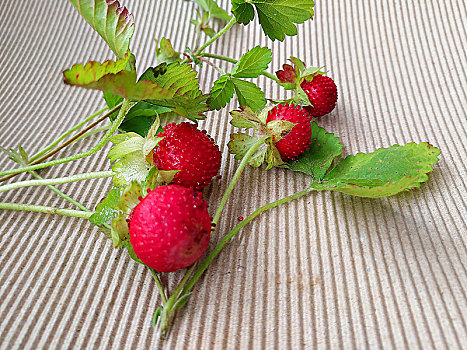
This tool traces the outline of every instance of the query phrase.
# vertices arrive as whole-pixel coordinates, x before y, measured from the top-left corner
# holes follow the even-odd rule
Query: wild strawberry
[[[311,81],[304,80],[301,84],[302,89],[304,90],[312,106],[304,106],[305,109],[311,117],[319,117],[329,113],[334,109],[337,101],[337,88],[333,80],[329,77],[318,74],[315,75]]]
[[[158,186],[150,192],[135,208],[129,224],[130,240],[137,257],[150,267],[160,272],[172,272],[190,266],[202,256],[209,243],[211,228],[211,220],[207,208],[207,204],[202,198],[202,194],[193,189],[177,185]]]
[[[295,159],[299,155],[308,149],[311,139],[311,129],[310,118],[304,110],[298,106],[285,104],[274,107],[268,114],[267,123],[274,120],[285,120],[297,124],[292,128],[288,134],[281,139],[275,144],[283,161],[287,161]]]
[[[206,130],[200,131],[194,124],[188,123],[182,123],[178,124],[172,123],[165,126],[163,132],[156,135],[164,138],[153,151],[153,157],[156,167],[161,170],[181,170],[176,174],[172,183],[194,188],[200,190],[210,183],[212,178],[218,173],[220,166],[221,154],[218,147],[210,136],[206,134]]]

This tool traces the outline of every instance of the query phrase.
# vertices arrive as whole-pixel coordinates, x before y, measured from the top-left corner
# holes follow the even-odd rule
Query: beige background
[[[467,348],[466,164],[467,120],[466,2],[462,0],[430,1],[342,1],[317,1],[315,20],[299,27],[299,35],[274,44],[265,38],[256,22],[248,27],[237,26],[208,50],[234,57],[257,45],[269,45],[275,54],[270,71],[276,70],[292,55],[300,57],[310,65],[326,67],[338,85],[339,99],[337,109],[318,123],[341,137],[347,155],[399,143],[428,141],[443,150],[441,160],[422,189],[386,199],[360,199],[337,193],[315,193],[265,214],[248,227],[227,247],[197,286],[186,308],[178,315],[166,349],[368,349]],[[152,349],[160,347],[155,330],[150,326],[152,314],[159,301],[150,273],[113,247],[92,225],[78,219],[3,211],[0,215],[3,226],[0,238],[0,349]],[[60,72],[75,63],[114,57],[66,0],[21,1],[0,0],[0,145],[15,148],[20,144],[31,154],[104,104],[100,93],[64,86]],[[185,1],[129,0],[124,2],[135,15],[136,29],[131,47],[138,60],[138,71],[154,63],[154,38],[168,36],[179,50],[195,41],[188,21],[195,16],[195,5]],[[257,207],[306,187],[305,177],[278,169],[269,171],[249,169],[243,176],[213,237],[213,242],[236,223],[237,216],[246,216]],[[1,201],[72,207],[47,189],[27,189],[0,194]],[[95,180],[58,187],[91,208],[109,188],[109,180]],[[54,177],[109,168],[105,149],[94,157],[43,171],[43,176]],[[233,128],[228,123],[227,111],[212,113],[202,124],[220,145],[225,145]],[[206,190],[213,211],[237,163],[223,148],[222,178]],[[207,66],[200,75],[205,92],[219,75]],[[264,79],[259,81],[269,97],[280,97],[283,91]],[[100,138],[96,137],[59,154],[64,155],[91,147]],[[0,169],[12,168],[13,162],[1,156]],[[168,277],[171,287],[180,274]],[[227,9],[229,1],[219,1]]]

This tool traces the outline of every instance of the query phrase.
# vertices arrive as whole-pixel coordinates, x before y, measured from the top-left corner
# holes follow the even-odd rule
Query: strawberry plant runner
[[[261,1],[251,0],[232,0],[232,13],[228,13],[213,0],[197,0],[199,7],[197,18],[192,21],[196,35],[195,46],[182,53],[175,51],[169,38],[156,39],[156,66],[147,68],[140,77],[136,72],[137,58],[131,53],[130,42],[135,26],[134,19],[129,10],[115,0],[69,1],[113,51],[116,58],[105,61],[74,65],[63,73],[65,84],[102,91],[107,106],[76,125],[35,155],[29,156],[23,147],[3,151],[21,167],[0,171],[0,180],[4,181],[20,173],[28,172],[37,179],[1,185],[0,192],[31,186],[45,186],[76,206],[79,210],[0,202],[0,210],[18,210],[70,216],[89,220],[108,236],[115,248],[126,249],[133,260],[148,267],[160,292],[161,304],[155,307],[153,324],[159,327],[162,339],[167,336],[177,311],[187,303],[196,283],[223,248],[236,234],[259,215],[270,209],[316,191],[338,191],[349,195],[374,198],[395,195],[400,192],[418,188],[427,178],[441,151],[427,142],[395,145],[370,152],[343,157],[343,146],[338,137],[319,126],[312,118],[330,113],[337,103],[337,87],[322,67],[309,67],[299,58],[293,57],[274,75],[268,71],[273,56],[270,48],[256,46],[237,59],[204,51],[237,24],[246,25],[257,19],[265,35],[272,40],[284,41],[285,37],[298,34],[297,25],[313,18],[314,0],[282,0]],[[229,197],[247,165],[264,172],[274,167],[301,173],[309,179],[309,186],[296,193],[258,208],[224,235],[225,227],[216,227]],[[228,145],[230,153],[240,162],[212,218],[208,214],[201,190],[218,173],[220,158],[218,148],[206,133],[198,129],[196,123],[212,111],[211,116],[227,106],[235,94],[240,108],[230,112],[232,126],[245,130],[232,134]],[[110,162],[108,171],[85,173],[62,178],[44,179],[37,174],[37,170],[92,156],[110,141],[114,144],[107,156]],[[56,189],[54,185],[111,176],[114,186],[93,211]],[[94,127],[107,119],[110,125],[96,130],[107,131],[97,144],[72,156],[45,161],[77,140],[95,133]],[[266,99],[261,87],[250,80],[264,75],[294,95],[286,100]],[[213,68],[220,74],[208,93],[201,91],[194,64],[198,69]],[[160,280],[160,274],[185,268],[185,273],[172,292]],[[208,245],[210,234],[223,235],[218,244],[202,256]],[[215,60],[223,60],[234,64],[229,72],[225,72],[215,65]],[[210,26],[213,19],[224,21],[224,27],[217,32]],[[174,115],[185,117],[185,123],[169,124]],[[173,129],[190,129],[174,137]],[[196,144],[200,151],[194,157],[191,148]],[[172,145],[169,150],[162,150],[167,144]],[[97,121],[88,124],[101,114]]]

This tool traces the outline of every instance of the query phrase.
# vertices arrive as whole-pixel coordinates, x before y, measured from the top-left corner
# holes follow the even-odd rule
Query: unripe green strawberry
[[[151,268],[161,272],[170,272],[185,268],[199,260],[208,246],[211,232],[211,220],[207,208],[207,204],[202,198],[202,194],[194,189],[176,185],[158,186],[150,192],[135,208],[132,213],[129,224],[130,241],[138,258]]]
[[[306,150],[307,150],[311,141],[311,128],[310,119],[306,111],[298,106],[283,104],[275,107],[269,111],[266,122],[277,120],[285,120],[297,124],[290,131],[290,132],[277,142],[275,144],[283,161],[288,161],[294,159]]]
[[[189,123],[182,123],[178,124],[172,123],[165,126],[163,132],[156,135],[163,138],[153,150],[153,157],[156,167],[161,170],[180,170],[171,183],[194,188],[200,190],[210,183],[212,179],[218,172],[220,168],[221,153],[210,136],[206,134],[206,131],[197,129],[196,125]]]
[[[301,87],[305,92],[312,106],[304,106],[305,109],[311,117],[319,117],[329,113],[334,109],[337,101],[337,88],[333,80],[329,77],[320,74],[316,74],[311,81],[304,80],[301,84]]]

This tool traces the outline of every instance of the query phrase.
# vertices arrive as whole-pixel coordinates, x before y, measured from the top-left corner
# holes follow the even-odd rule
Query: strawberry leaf
[[[265,34],[272,40],[276,39],[283,41],[286,35],[292,36],[297,34],[296,24],[302,23],[314,16],[314,0],[232,0],[232,10],[238,23],[248,24],[254,17],[254,6],[258,14],[260,24]]]
[[[379,149],[371,153],[360,153],[354,156],[349,156],[339,161],[334,169],[329,172],[320,184],[311,184],[317,189],[328,189],[362,197],[376,197],[391,196],[403,191],[417,188],[428,179],[428,173],[433,170],[432,165],[437,162],[440,151],[435,147],[425,142],[420,144],[410,143],[403,146],[395,145],[388,148]]]
[[[96,30],[109,46],[116,55],[123,58],[129,49],[129,43],[134,31],[134,22],[133,15],[128,12],[127,8],[120,6],[119,1],[115,0],[69,0],[71,3],[91,26],[92,28]]]
[[[220,77],[214,84],[212,88],[210,93],[211,97],[207,100],[207,104],[213,109],[218,110],[226,106],[226,104],[230,101],[233,96],[234,92],[234,86],[231,80],[231,76],[229,74],[225,74]]]
[[[253,111],[257,111],[261,110],[265,106],[267,101],[264,97],[264,92],[257,86],[254,83],[235,78],[232,78],[232,82],[234,86],[240,106],[245,106],[250,107]]]
[[[195,0],[200,6],[203,10],[209,13],[210,17],[215,18],[223,19],[228,21],[231,17],[224,9],[220,8],[214,0]]]
[[[257,78],[263,71],[267,69],[269,64],[272,60],[272,53],[269,48],[257,46],[242,55],[242,56],[235,65],[231,73],[233,77],[240,78]]]
[[[316,122],[312,122],[312,135],[310,147],[294,161],[287,164],[286,166],[290,169],[294,171],[302,172],[312,177],[316,181],[321,181],[332,163],[334,158],[342,154],[342,145],[338,137],[331,133],[327,133],[324,128],[318,126]]]

